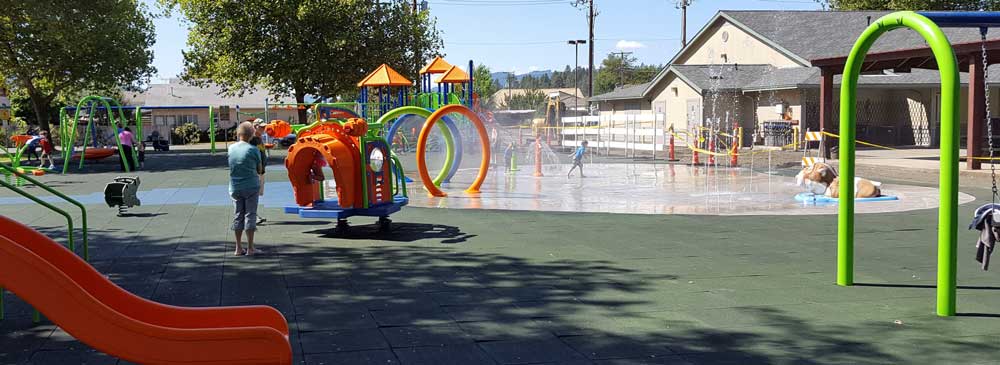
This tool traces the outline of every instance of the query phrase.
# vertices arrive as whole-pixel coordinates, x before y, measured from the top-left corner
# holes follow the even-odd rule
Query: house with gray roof
[[[653,79],[644,84],[627,86],[590,98],[602,117],[624,114],[654,114],[657,118],[645,118],[665,124],[647,127],[684,129],[707,127],[729,130],[734,126],[743,127],[745,145],[761,141],[767,122],[785,123],[803,129],[818,130],[820,70],[813,61],[847,55],[860,34],[871,22],[888,13],[883,11],[733,11],[725,10],[717,13],[668,63]],[[859,80],[858,101],[858,139],[881,144],[931,146],[937,143],[936,117],[939,100],[939,80],[937,71],[914,67],[863,73]],[[922,38],[913,31],[894,31],[879,38],[869,53],[888,52],[927,47]],[[944,32],[953,44],[981,42],[980,32],[973,28],[945,28]],[[991,104],[1000,106],[997,89],[1000,80],[1000,68],[991,66],[986,84],[990,86]],[[1000,34],[993,32],[988,37],[989,41],[1000,39]],[[834,78],[834,88],[839,88],[840,76]],[[838,94],[835,90],[833,104],[836,109]],[[962,104],[967,103],[963,87]],[[968,78],[963,72],[963,86]]]
[[[155,83],[148,85],[147,89],[140,93],[126,97],[127,104],[140,106],[155,107],[143,111],[143,139],[155,131],[162,136],[170,136],[170,132],[173,128],[188,123],[193,123],[203,130],[209,130],[209,117],[208,106],[215,108],[212,116],[218,128],[230,128],[240,121],[264,116],[265,99],[271,104],[296,102],[291,98],[278,98],[271,96],[263,89],[252,90],[238,96],[226,96],[221,87],[214,85],[203,87],[194,86],[179,79],[171,78],[165,83]],[[271,107],[268,111],[268,119],[276,119],[291,120],[297,117],[297,109]],[[219,106],[230,106],[228,119],[219,114]]]

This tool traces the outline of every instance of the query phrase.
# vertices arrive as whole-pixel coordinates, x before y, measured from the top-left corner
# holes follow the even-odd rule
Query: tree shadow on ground
[[[749,364],[903,363],[912,362],[947,363],[956,354],[987,356],[1000,350],[1000,344],[938,331],[837,317],[822,310],[795,311],[775,306],[729,306],[713,302],[713,292],[683,290],[669,283],[684,279],[681,275],[649,273],[608,260],[553,258],[482,251],[490,244],[471,234],[463,246],[441,246],[439,241],[452,239],[455,232],[410,239],[414,244],[396,246],[373,241],[363,247],[334,246],[328,241],[286,243],[270,247],[268,256],[251,260],[226,256],[231,246],[212,240],[139,235],[124,231],[108,230],[91,233],[93,265],[129,291],[157,301],[176,305],[269,304],[281,310],[290,322],[297,363],[349,363],[346,358],[368,351],[397,363],[415,361],[462,363],[601,363],[605,364],[720,363]],[[46,322],[31,324],[30,308],[7,292],[8,320],[0,323],[0,363],[73,362],[94,352]],[[42,232],[63,240],[64,228],[42,228]],[[435,225],[411,225],[415,232],[446,230]]]

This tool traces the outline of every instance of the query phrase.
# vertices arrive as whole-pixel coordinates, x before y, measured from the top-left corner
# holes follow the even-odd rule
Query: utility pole
[[[693,1],[694,0],[676,0],[676,7],[682,10],[681,29],[682,27],[681,38],[682,48],[686,46],[687,42],[686,41],[686,11]]]
[[[579,93],[579,76],[578,78],[579,59],[578,48],[580,44],[585,44],[588,42],[585,40],[569,40],[568,44],[574,46],[575,66],[573,71],[574,79],[574,116],[578,116],[579,112],[578,100],[579,98],[578,91]]]
[[[588,79],[588,91],[587,93],[588,97],[593,96],[593,87],[594,83],[593,79],[594,67],[594,39],[595,17],[599,14],[595,11],[594,0],[572,0],[571,5],[578,8],[582,8],[584,5],[588,7],[588,11],[589,43]]]
[[[509,73],[508,74],[508,79],[507,83],[508,93],[508,97],[506,102],[507,106],[508,111],[512,110],[510,105],[512,100],[512,85],[514,81],[516,78],[514,73],[513,71]]]
[[[633,52],[627,52],[621,51],[623,52],[619,52],[613,53],[620,55],[621,61],[620,68],[619,66],[620,80],[619,87],[625,86],[624,85],[624,71],[626,67],[627,63],[626,62],[626,56],[629,55],[633,54]]]
[[[415,70],[417,71],[415,75],[415,85],[418,92],[422,90],[421,85],[422,81],[420,76],[419,71],[422,65],[422,59],[421,52],[419,46],[419,41],[414,43],[414,49],[413,49],[415,61]],[[412,10],[414,18],[418,16],[417,0],[412,0]]]
[[[595,21],[594,0],[589,0],[589,15],[588,19],[589,27],[589,52],[588,75],[589,73],[588,82],[588,96],[593,96],[593,88],[594,84],[593,80],[594,64],[594,27]]]

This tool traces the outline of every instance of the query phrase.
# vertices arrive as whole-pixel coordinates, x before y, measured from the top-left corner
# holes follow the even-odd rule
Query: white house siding
[[[734,26],[727,21],[721,20],[706,29],[703,34],[698,36],[685,54],[681,54],[673,63],[678,64],[716,64],[729,63],[752,64],[768,64],[779,68],[803,66],[787,56],[770,47],[748,33]],[[721,55],[727,55],[724,61]],[[725,41],[723,34],[728,35]]]
[[[701,120],[701,116],[690,116],[688,110],[688,102],[703,104],[701,101],[701,95],[692,87],[671,73],[659,84],[664,86],[655,86],[652,92],[652,105],[660,104],[665,106],[666,122],[667,126],[673,125],[678,129],[685,129],[689,123],[689,119],[696,120]],[[676,96],[674,92],[676,88]]]

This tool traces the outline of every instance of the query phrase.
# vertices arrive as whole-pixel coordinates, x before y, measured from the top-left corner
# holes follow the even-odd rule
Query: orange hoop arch
[[[433,126],[443,117],[452,113],[458,113],[463,115],[473,123],[477,130],[482,147],[482,158],[479,171],[476,178],[470,187],[466,189],[466,193],[479,193],[488,172],[490,157],[490,143],[485,126],[477,114],[463,105],[451,104],[440,108],[429,116],[423,126],[418,137],[416,156],[418,171],[425,189],[433,196],[444,197],[448,195],[435,186],[427,170],[425,150],[428,138]]]

